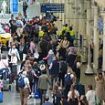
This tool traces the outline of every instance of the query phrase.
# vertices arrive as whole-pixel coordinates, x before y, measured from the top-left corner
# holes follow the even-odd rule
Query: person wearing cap
[[[47,95],[45,98],[45,102],[41,105],[53,105],[53,103],[49,102],[49,97]]]

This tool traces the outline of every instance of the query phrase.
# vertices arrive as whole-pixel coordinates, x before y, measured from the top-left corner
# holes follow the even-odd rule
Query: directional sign
[[[18,0],[10,0],[10,10],[12,14],[14,14],[18,13]]]
[[[44,3],[42,4],[41,5],[41,12],[43,13],[50,12],[54,12],[52,13],[57,12],[55,13],[59,12],[57,13],[62,12],[64,12],[64,4],[62,3]]]

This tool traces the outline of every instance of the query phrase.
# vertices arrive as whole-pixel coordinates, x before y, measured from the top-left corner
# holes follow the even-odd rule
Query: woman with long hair
[[[68,99],[69,105],[78,105],[79,101],[79,92],[75,89],[75,85],[72,85],[70,90],[68,94]]]

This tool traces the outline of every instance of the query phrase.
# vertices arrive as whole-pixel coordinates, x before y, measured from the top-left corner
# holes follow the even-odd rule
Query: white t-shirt
[[[93,90],[89,90],[86,94],[87,102],[88,100],[89,105],[95,105],[95,91]]]

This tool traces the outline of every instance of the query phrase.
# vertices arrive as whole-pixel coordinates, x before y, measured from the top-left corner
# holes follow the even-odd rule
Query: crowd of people
[[[28,105],[28,99],[32,97],[33,96],[37,98],[40,98],[41,100],[40,104],[43,105],[102,105],[102,103],[105,99],[105,81],[104,77],[102,73],[97,73],[99,74],[95,77],[96,85],[96,90],[94,90],[92,84],[88,85],[88,90],[89,91],[85,92],[85,87],[84,85],[80,83],[81,71],[81,57],[78,53],[77,49],[74,44],[75,36],[75,32],[72,26],[67,26],[69,25],[65,24],[64,25],[59,36],[57,34],[58,29],[55,25],[54,23],[54,19],[50,20],[50,21],[45,18],[47,17],[42,17],[42,20],[38,17],[33,18],[32,20],[26,21],[21,17],[17,17],[15,20],[13,15],[12,14],[10,22],[9,20],[10,25],[10,29],[12,37],[9,41],[8,46],[8,59],[1,57],[0,64],[0,70],[10,67],[10,84],[13,84],[15,80],[16,82],[16,91],[21,93],[20,94],[21,100],[21,105]],[[20,62],[21,63],[20,72],[17,68],[17,67]],[[52,97],[52,101],[51,103],[48,99]],[[48,95],[51,91],[51,96]],[[50,91],[48,94],[49,89]]]

